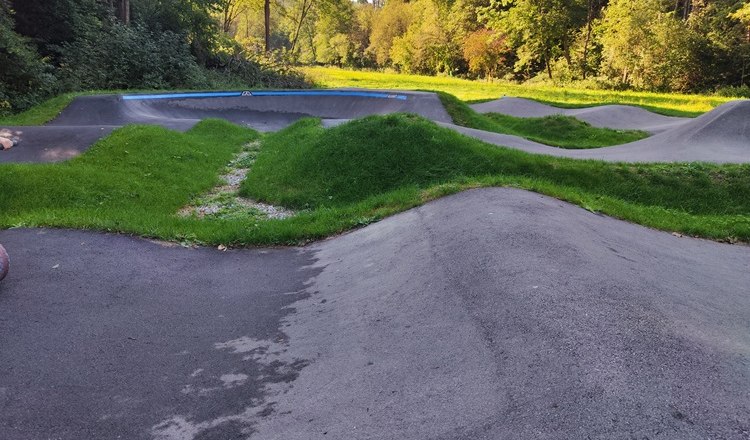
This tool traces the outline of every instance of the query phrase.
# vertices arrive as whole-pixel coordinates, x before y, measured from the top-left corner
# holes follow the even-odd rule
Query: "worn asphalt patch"
[[[154,439],[157,424],[164,433],[179,431],[169,423],[175,414],[183,414],[195,423],[249,410],[257,414],[273,409],[267,397],[269,386],[293,380],[306,361],[266,363],[255,358],[287,340],[279,321],[293,310],[292,303],[307,296],[306,281],[320,271],[311,267],[314,257],[312,250],[294,248],[219,252],[209,248],[187,249],[129,237],[77,231],[40,229],[0,231],[0,239],[12,256],[10,275],[0,284],[0,437],[4,440],[72,439]],[[238,430],[253,432],[254,419],[251,414],[243,420],[204,427],[200,432],[173,438],[236,439]]]
[[[225,439],[441,439],[556,438],[748,439],[750,423],[750,248],[672,235],[601,216],[557,200],[519,189],[478,189],[443,198],[354,232],[300,249],[213,250],[167,247],[140,239],[87,232],[44,230],[7,230],[0,237],[13,257],[12,273],[0,286],[0,438],[11,440],[44,438]]]

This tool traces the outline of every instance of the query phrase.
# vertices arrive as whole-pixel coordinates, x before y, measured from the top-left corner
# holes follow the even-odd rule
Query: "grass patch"
[[[448,77],[436,77],[365,71],[356,71],[325,67],[309,67],[301,69],[319,87],[361,87],[365,88],[440,91],[452,94],[464,101],[478,102],[496,99],[502,96],[511,96],[532,99],[558,107],[573,108],[609,104],[622,104],[635,105],[667,116],[697,116],[731,100],[725,97],[696,95],[604,90],[586,90],[544,86],[524,85],[501,81],[474,81]]]
[[[23,112],[11,116],[0,117],[0,125],[20,126],[37,125],[41,125],[55,118],[66,107],[71,103],[74,98],[81,95],[80,93],[68,93],[54,97]]]
[[[521,118],[495,113],[490,113],[485,116],[496,124],[496,129],[491,131],[519,136],[544,144],[569,149],[583,149],[604,147],[623,144],[636,141],[648,137],[648,133],[634,130],[619,130],[593,127],[589,124],[573,117],[558,115],[554,115],[538,118]]]
[[[262,137],[256,132],[218,120],[205,120],[185,134],[150,126],[129,126],[118,130],[78,158],[59,164],[0,164],[0,228],[48,226],[106,230],[192,243],[238,245],[298,244],[367,224],[441,196],[470,188],[486,186],[511,186],[528,189],[570,201],[584,208],[661,229],[721,240],[750,240],[750,165],[669,164],[647,165],[617,164],[541,156],[487,145],[413,115],[373,116],[330,129],[322,129],[318,120],[305,119],[282,131]],[[247,180],[242,184],[241,193],[261,201],[302,210],[295,217],[263,220],[250,213],[199,219],[194,216],[180,217],[176,212],[220,183],[218,176],[247,142],[261,138],[262,146]]]
[[[128,126],[117,130],[110,136],[100,141],[83,155],[66,162],[55,164],[3,164],[0,168],[0,207],[0,227],[25,226],[50,226],[100,229],[176,239],[182,239],[194,233],[194,227],[188,219],[179,219],[174,214],[195,195],[203,193],[216,185],[218,172],[244,144],[259,137],[259,133],[219,120],[205,120],[186,133],[179,133],[155,126]]]
[[[603,147],[628,143],[648,137],[648,133],[634,130],[618,130],[593,127],[589,124],[572,117],[557,115],[539,118],[522,118],[494,113],[484,114],[477,113],[466,104],[448,93],[438,92],[441,101],[455,123],[462,126],[499,133],[520,136],[547,145],[570,149],[582,149]]]
[[[411,207],[442,193],[478,186],[510,185],[538,191],[576,203],[588,209],[658,228],[718,239],[750,239],[750,167],[745,165],[719,166],[704,164],[617,164],[533,155],[519,151],[494,147],[466,137],[413,115],[391,115],[366,118],[328,130],[321,128],[316,120],[306,120],[268,137],[251,174],[242,187],[243,194],[272,203],[311,210],[335,212],[341,215],[359,205],[357,215],[359,219],[379,218],[379,209]]]

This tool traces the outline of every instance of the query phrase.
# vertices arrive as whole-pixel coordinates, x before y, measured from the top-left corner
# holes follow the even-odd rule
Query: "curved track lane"
[[[479,112],[499,112],[520,116],[541,116],[560,113],[578,117],[596,126],[612,128],[642,129],[654,133],[650,138],[624,145],[584,150],[569,150],[547,146],[520,137],[477,130],[455,125],[435,94],[423,92],[386,91],[351,89],[253,92],[249,95],[238,92],[95,96],[78,98],[55,119],[43,127],[10,127],[11,131],[21,132],[21,144],[9,152],[0,155],[0,162],[51,162],[64,160],[79,154],[115,128],[129,123],[156,124],[172,129],[186,130],[202,119],[211,117],[224,119],[264,131],[276,131],[303,117],[320,117],[328,127],[367,115],[400,112],[416,113],[443,126],[491,144],[517,149],[532,153],[579,159],[592,159],[617,162],[679,162],[750,163],[750,101],[733,101],[695,119],[665,117],[639,108],[626,106],[605,106],[574,110],[559,109],[523,99],[506,98],[473,106]]]

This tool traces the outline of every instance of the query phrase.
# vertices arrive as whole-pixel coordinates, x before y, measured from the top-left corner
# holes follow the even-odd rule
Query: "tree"
[[[689,33],[686,26],[676,18],[674,12],[664,12],[663,3],[659,0],[642,0],[636,3],[629,0],[612,0],[604,12],[602,40],[604,61],[610,75],[619,76],[621,84],[642,89],[668,90],[686,73],[686,67],[690,58],[690,46]]]
[[[265,33],[264,37],[265,45],[265,52],[269,53],[271,49],[270,36],[270,32],[271,22],[270,17],[271,15],[270,0],[264,0],[264,29]]]
[[[219,0],[218,6],[220,13],[221,27],[223,32],[227,34],[231,33],[232,26],[241,14],[244,13],[249,6],[245,0]]]
[[[480,76],[492,77],[497,75],[498,71],[505,60],[506,55],[509,50],[504,36],[498,35],[487,29],[480,29],[470,34],[464,42],[463,55],[467,62],[471,73]]]
[[[373,54],[376,61],[379,65],[389,65],[391,62],[391,50],[395,38],[402,36],[406,33],[413,18],[413,8],[407,3],[402,0],[389,0],[385,5],[377,14],[377,18],[374,20],[372,30],[368,51]]]
[[[481,18],[490,29],[503,29],[507,34],[512,45],[517,51],[516,71],[533,71],[535,66],[541,62],[546,69],[548,77],[552,79],[552,62],[560,55],[572,66],[571,47],[576,34],[584,23],[586,16],[586,9],[583,0],[492,0],[490,7],[484,9]]]
[[[131,18],[130,17],[131,13],[130,4],[130,0],[118,0],[117,16],[121,21],[124,25],[129,26]]]
[[[35,47],[25,38],[13,31],[14,26],[13,13],[8,2],[4,0],[0,0],[0,66],[4,66],[0,71],[0,114],[5,114],[15,111],[24,110],[57,89],[56,80],[52,73],[52,67],[44,62],[37,52]]]

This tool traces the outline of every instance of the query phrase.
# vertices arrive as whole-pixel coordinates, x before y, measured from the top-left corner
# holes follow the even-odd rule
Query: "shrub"
[[[55,92],[57,88],[57,82],[52,72],[52,68],[42,60],[32,45],[25,39],[13,31],[13,19],[7,4],[0,2],[0,66],[4,66],[0,71],[0,115],[6,114],[27,109],[42,99]]]
[[[750,86],[746,85],[740,86],[729,86],[721,87],[716,90],[716,95],[725,97],[748,98],[750,99]]]

